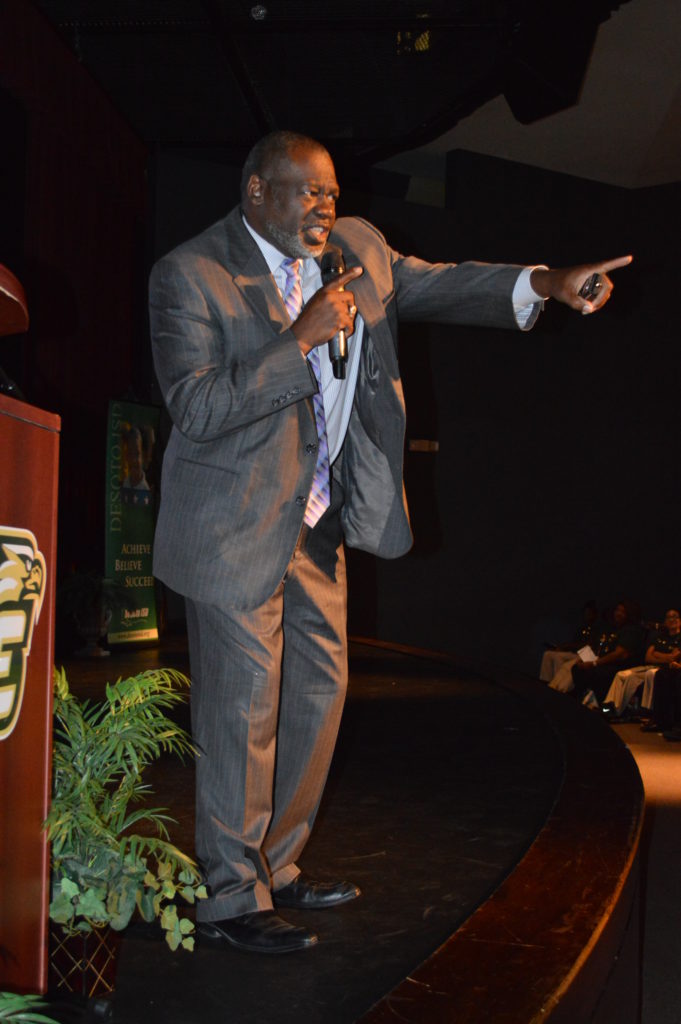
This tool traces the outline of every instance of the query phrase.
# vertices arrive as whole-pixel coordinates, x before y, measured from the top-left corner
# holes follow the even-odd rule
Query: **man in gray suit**
[[[330,156],[319,142],[281,131],[260,140],[244,163],[241,207],[158,262],[152,271],[150,301],[155,368],[174,425],[165,455],[154,557],[154,574],[186,598],[192,681],[192,728],[200,753],[197,765],[196,846],[210,896],[196,908],[202,939],[260,952],[284,952],[313,946],[318,936],[279,917],[277,908],[333,908],[360,895],[349,882],[317,882],[303,875],[296,863],[312,827],[334,748],[347,684],[345,543],[385,557],[398,557],[410,549],[411,535],[402,481],[405,414],[397,358],[397,319],[530,328],[545,298],[553,297],[585,313],[601,307],[613,288],[606,272],[629,262],[629,258],[561,270],[467,263],[434,265],[394,252],[374,226],[359,218],[334,219],[339,188]],[[350,270],[323,286],[318,261],[329,242],[341,249]],[[324,345],[342,330],[349,337],[346,375],[334,376]],[[578,294],[591,275],[598,275],[592,299]]]

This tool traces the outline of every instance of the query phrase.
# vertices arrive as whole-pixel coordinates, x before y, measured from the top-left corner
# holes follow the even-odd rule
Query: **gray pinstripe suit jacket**
[[[162,258],[152,270],[150,289],[152,343],[157,376],[174,425],[164,460],[161,504],[154,548],[154,573],[173,589],[195,600],[245,609],[256,607],[272,594],[284,575],[298,538],[315,464],[316,433],[311,398],[317,385],[292,333],[280,293],[237,208],[225,218]],[[511,296],[520,268],[506,265],[428,263],[396,253],[373,226],[357,217],[337,220],[330,240],[344,251],[346,266],[362,265],[365,273],[351,285],[366,327],[355,401],[344,446],[333,472],[345,491],[341,519],[345,542],[384,557],[396,557],[408,551],[412,541],[402,479],[405,410],[397,359],[398,319],[515,327]]]

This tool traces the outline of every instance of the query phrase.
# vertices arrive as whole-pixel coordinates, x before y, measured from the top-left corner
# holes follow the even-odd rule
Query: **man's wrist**
[[[548,278],[546,276],[550,271],[546,265],[538,265],[527,269],[529,270],[529,286],[538,298],[534,301],[544,301],[549,298]]]

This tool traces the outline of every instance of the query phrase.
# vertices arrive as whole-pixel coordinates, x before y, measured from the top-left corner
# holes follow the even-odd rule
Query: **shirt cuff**
[[[512,299],[516,321],[521,328],[525,325],[531,314],[533,307],[538,303],[544,304],[544,297],[535,292],[530,283],[531,274],[534,269],[549,269],[544,264],[523,268],[516,281],[512,295]]]

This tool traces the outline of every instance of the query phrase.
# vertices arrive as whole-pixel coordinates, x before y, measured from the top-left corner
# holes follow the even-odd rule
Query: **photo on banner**
[[[160,409],[154,406],[128,401],[110,401],[108,416],[106,471],[106,576],[126,589],[128,599],[122,607],[114,608],[108,631],[108,641],[115,644],[153,640],[158,638],[155,581],[152,574],[152,549],[158,493],[158,463],[157,444]]]

